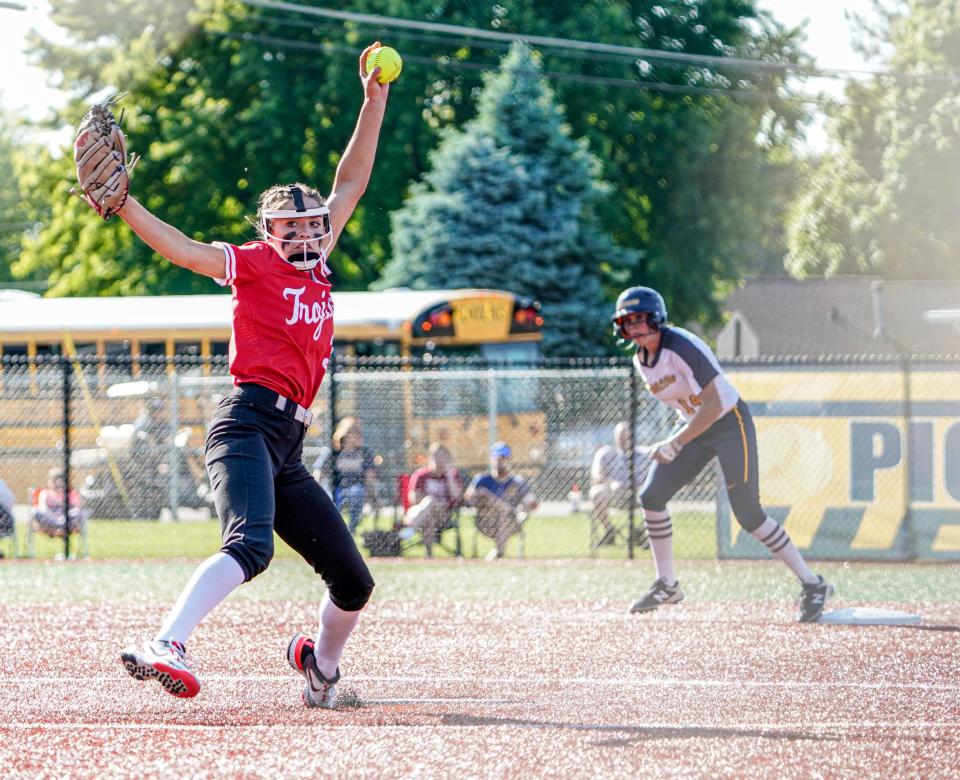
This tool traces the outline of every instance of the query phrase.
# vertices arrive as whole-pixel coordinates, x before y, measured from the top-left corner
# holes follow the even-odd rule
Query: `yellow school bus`
[[[164,358],[189,357],[196,359],[179,370],[178,419],[195,430],[191,442],[201,442],[210,399],[230,384],[215,377],[225,371],[212,369],[209,358],[227,355],[231,329],[231,295],[52,298],[0,290],[0,355],[12,358],[84,356],[83,367],[74,363],[72,448],[97,448],[106,427],[130,423],[138,416],[148,395],[167,394],[171,382],[162,380]],[[435,290],[392,289],[380,292],[334,292],[334,350],[347,357],[480,356],[493,363],[528,363],[537,359],[544,325],[539,303],[509,292],[485,289]],[[532,402],[509,404],[501,399],[502,412],[491,417],[471,403],[474,392],[446,398],[443,405],[434,402],[429,383],[417,379],[418,371],[406,367],[406,379],[396,375],[373,393],[359,392],[357,385],[344,380],[336,406],[337,416],[356,415],[366,419],[372,437],[390,442],[398,470],[416,466],[430,441],[453,439],[451,448],[462,463],[479,464],[485,460],[488,427],[530,449],[540,445],[544,436],[544,418]],[[0,366],[0,447],[7,453],[8,473],[28,473],[19,480],[34,485],[39,468],[22,469],[25,456],[46,464],[60,445],[62,401],[54,384],[44,388],[34,360],[26,367],[9,360]],[[313,409],[320,423],[311,434],[320,438],[330,418],[328,389],[320,393]]]
[[[138,356],[208,356],[227,354],[231,323],[231,296],[224,295],[46,298],[9,291],[0,296],[0,355],[40,356],[51,355],[131,356],[131,374],[139,372]],[[538,302],[504,291],[481,289],[435,290],[392,289],[379,292],[334,292],[335,346],[345,355],[416,356],[425,353],[479,355],[493,361],[527,361],[536,359],[544,325]]]

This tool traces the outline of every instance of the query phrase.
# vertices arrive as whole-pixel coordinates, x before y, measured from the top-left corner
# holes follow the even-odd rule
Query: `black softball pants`
[[[755,425],[747,405],[741,398],[735,407],[717,420],[702,434],[687,444],[672,462],[665,464],[654,463],[640,492],[640,502],[645,509],[661,512],[665,511],[667,503],[680,488],[692,482],[711,459],[717,456],[719,460],[732,510],[739,524],[747,531],[753,531],[764,522],[766,515],[759,502],[758,459]]]
[[[374,586],[373,578],[335,504],[306,469],[301,459],[306,427],[289,414],[276,408],[277,393],[258,385],[244,383],[219,403],[206,439],[206,464],[220,521],[223,546],[220,550],[236,559],[248,581],[266,569],[274,555],[273,531],[312,566],[326,583],[332,603],[346,611],[358,611],[367,603]]]

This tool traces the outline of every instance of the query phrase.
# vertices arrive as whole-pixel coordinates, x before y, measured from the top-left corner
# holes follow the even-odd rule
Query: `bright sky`
[[[48,86],[46,72],[30,65],[25,52],[27,34],[32,29],[36,29],[47,37],[56,37],[58,28],[49,20],[47,3],[43,0],[12,0],[11,4],[26,6],[26,10],[19,11],[4,7],[0,3],[0,71],[3,75],[0,84],[0,106],[5,112],[33,119],[42,119],[49,107],[62,105],[64,101],[59,90]],[[49,142],[54,143],[55,138],[47,138]]]
[[[757,7],[772,13],[775,19],[789,27],[795,27],[807,20],[807,39],[805,48],[815,59],[820,68],[841,68],[858,69],[870,67],[851,46],[852,29],[844,15],[851,12],[870,18],[872,14],[872,0],[772,0],[756,0]]]
[[[47,36],[56,36],[57,28],[49,21],[47,0],[14,0],[17,4],[28,6],[26,11],[17,11],[0,6],[0,73],[4,74],[0,89],[0,107],[17,115],[37,119],[42,118],[49,107],[61,105],[64,101],[60,91],[47,85],[45,72],[29,65],[24,51],[28,29],[35,28]],[[808,19],[806,48],[820,67],[860,69],[870,67],[851,47],[851,29],[844,14],[848,11],[869,15],[871,4],[869,0],[757,0],[758,7],[769,11],[784,24],[794,26]],[[825,143],[822,126],[818,122],[810,129],[808,144],[813,149],[822,148]],[[839,82],[810,83],[805,86],[811,90],[836,89]],[[48,136],[47,141],[53,144],[59,139]]]
[[[847,16],[852,13],[869,19],[873,16],[871,0],[756,0],[757,7],[770,12],[776,20],[791,28],[806,23],[804,48],[814,59],[817,66],[823,69],[871,70],[880,68],[882,64],[867,62],[852,46],[853,28]],[[828,146],[823,114],[818,114],[806,131],[806,148],[814,152],[821,151]],[[843,81],[839,79],[824,79],[820,80],[809,80],[798,86],[798,90],[813,93],[822,92],[838,98],[842,96]]]

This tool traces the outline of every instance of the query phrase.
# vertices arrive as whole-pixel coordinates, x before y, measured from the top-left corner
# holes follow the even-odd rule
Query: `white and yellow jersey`
[[[682,328],[663,327],[658,351],[653,357],[640,348],[634,356],[634,362],[652,395],[675,409],[684,421],[691,420],[701,402],[700,393],[712,381],[716,384],[722,406],[721,416],[733,408],[739,399],[739,394],[725,376],[716,357],[708,345],[696,335]]]

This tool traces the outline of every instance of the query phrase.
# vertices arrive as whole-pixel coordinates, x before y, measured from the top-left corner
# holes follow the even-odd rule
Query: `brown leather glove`
[[[91,107],[80,123],[74,146],[74,158],[78,180],[83,198],[105,221],[121,209],[127,198],[129,187],[129,175],[136,163],[136,157],[132,156],[128,159],[124,134],[109,108],[121,96],[113,96],[102,103]]]

